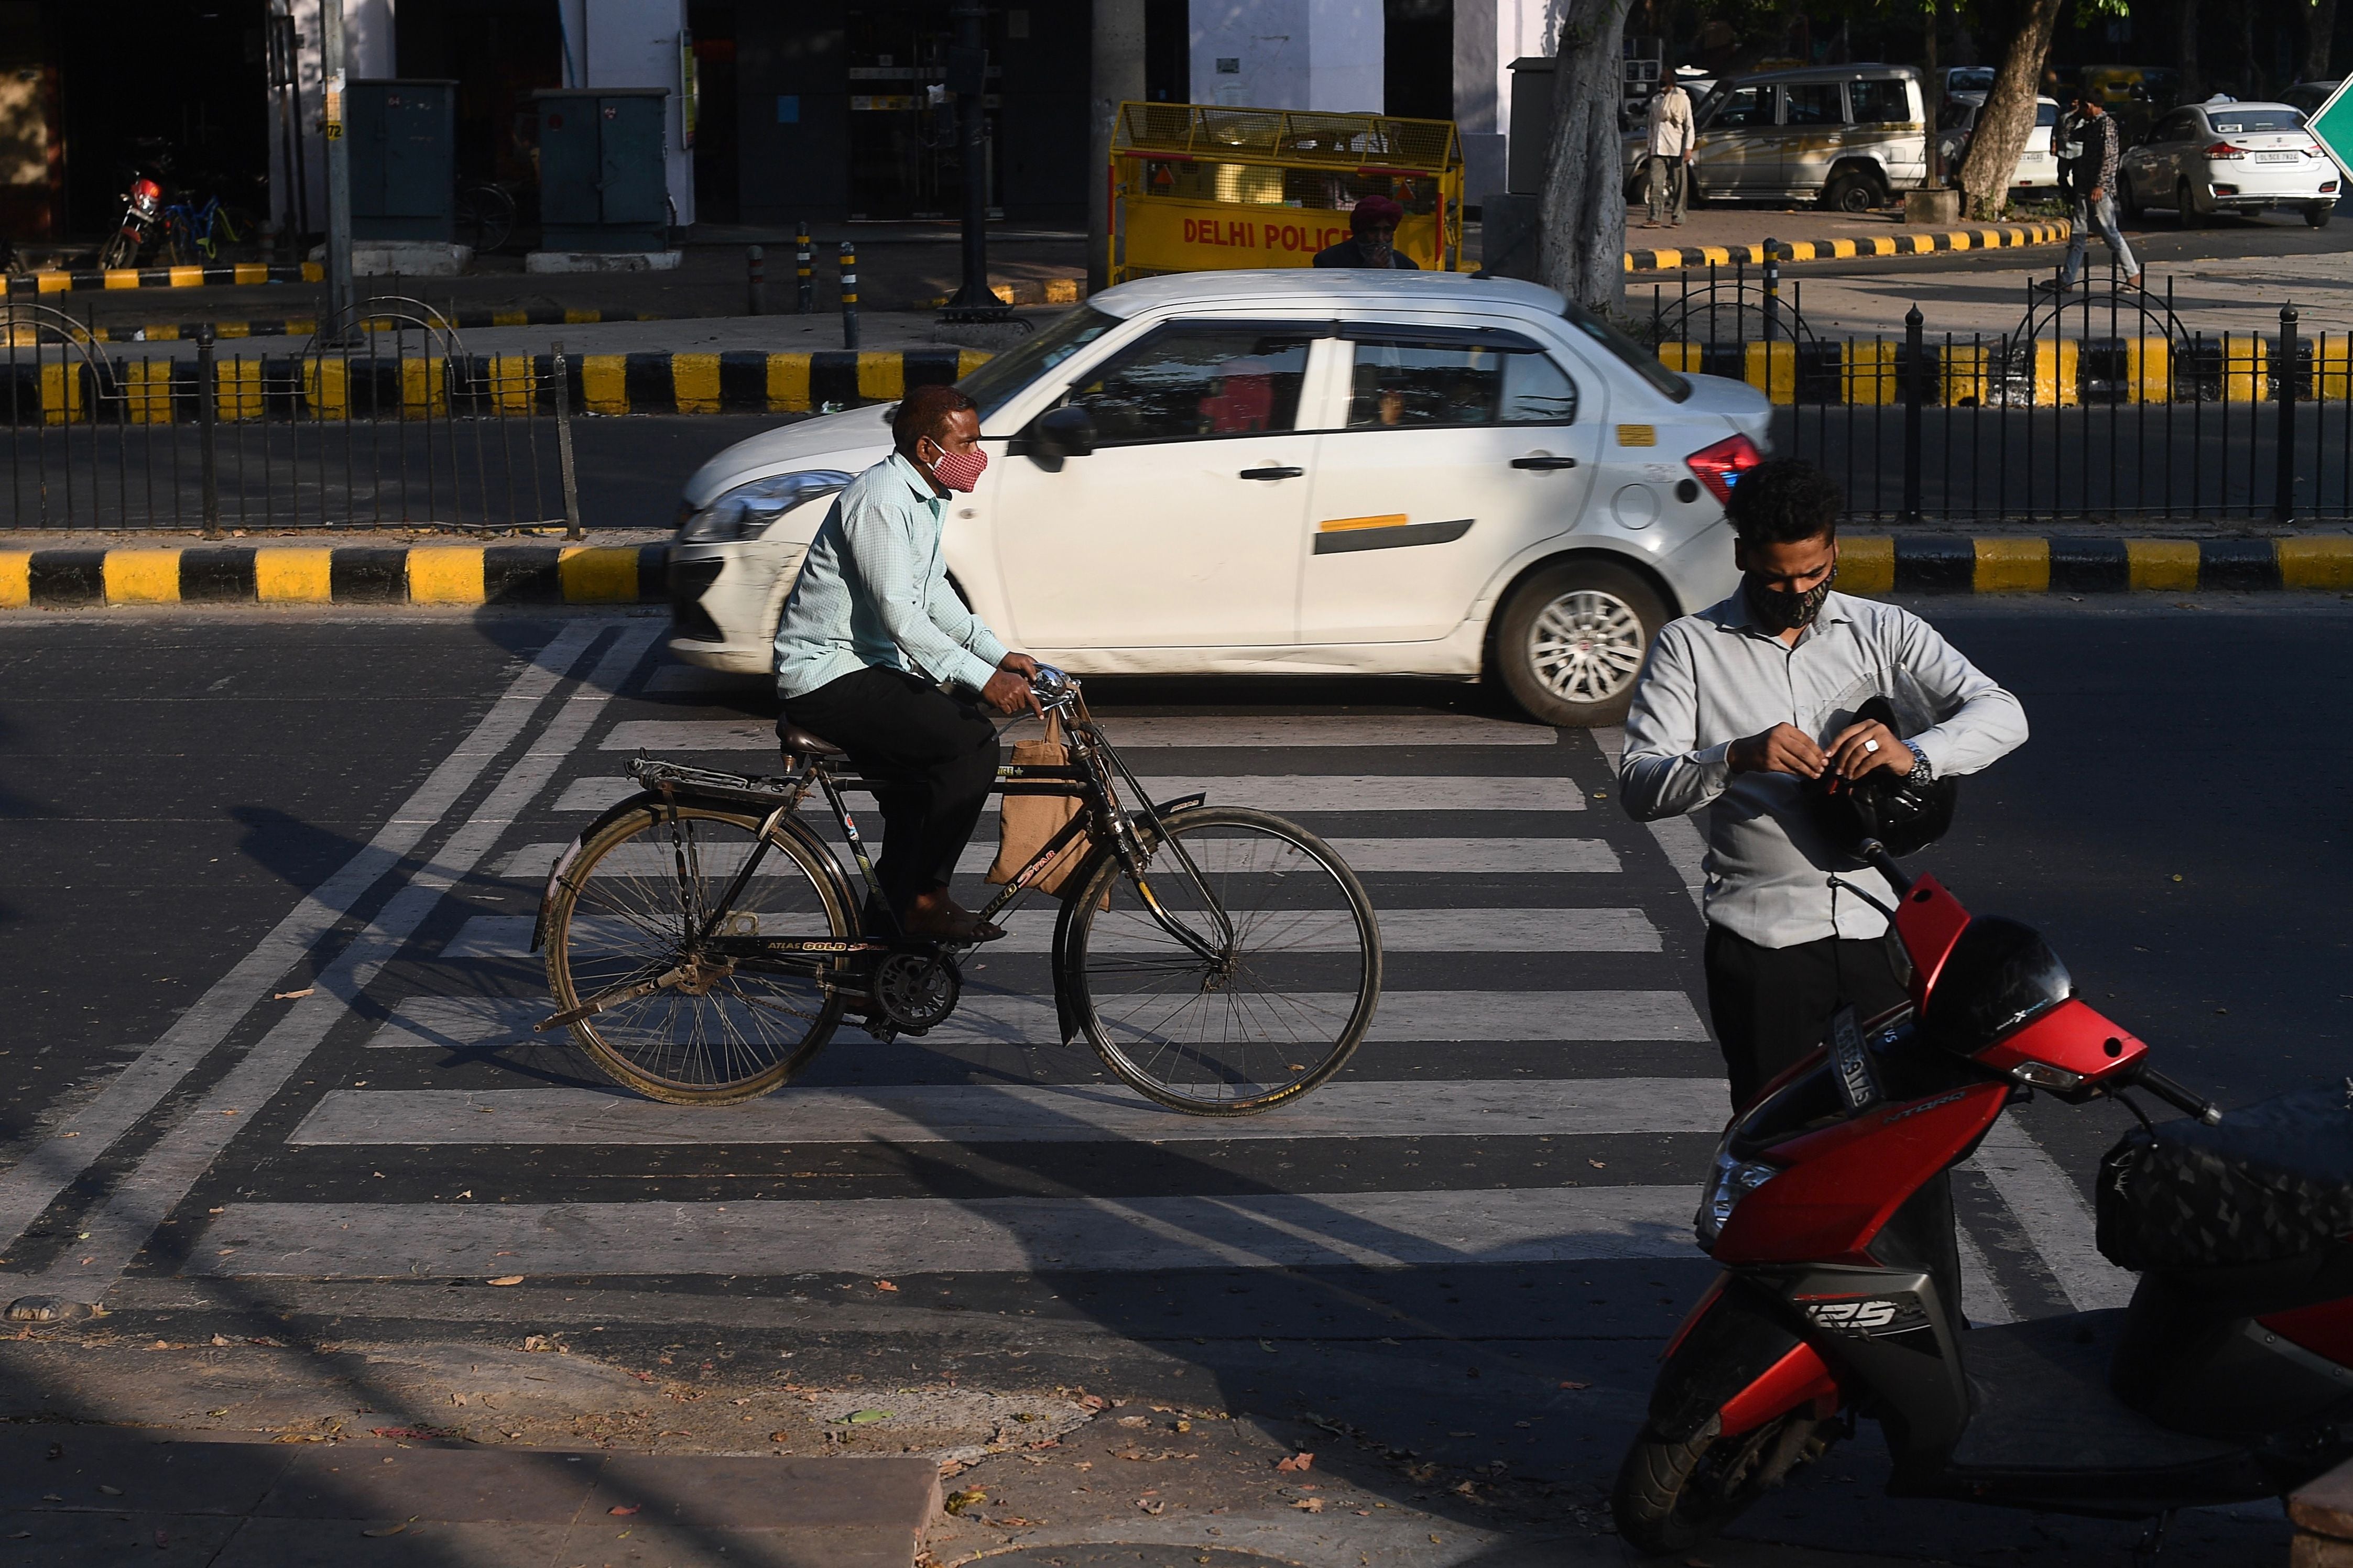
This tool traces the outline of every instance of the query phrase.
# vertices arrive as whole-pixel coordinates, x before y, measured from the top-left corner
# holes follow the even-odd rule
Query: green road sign
[[[2336,162],[2341,171],[2353,167],[2353,100],[2348,99],[2348,88],[2353,88],[2353,77],[2348,77],[2308,119],[2306,128]]]

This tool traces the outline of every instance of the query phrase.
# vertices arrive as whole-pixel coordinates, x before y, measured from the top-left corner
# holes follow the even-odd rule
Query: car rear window
[[[1912,121],[1910,96],[1903,80],[1895,79],[1866,79],[1851,82],[1848,88],[1853,121],[1860,123],[1903,123]]]
[[[2304,129],[2304,117],[2293,110],[2283,109],[2210,111],[2209,118],[2216,133],[2222,135],[2272,132],[2291,132]]]
[[[2038,127],[2046,129],[2055,127],[2059,112],[2059,107],[2054,101],[2038,104],[2036,121]]]
[[[1680,374],[1668,368],[1653,354],[1631,338],[1575,300],[1566,301],[1563,316],[1581,332],[1606,349],[1661,394],[1678,404],[1688,399],[1693,390],[1690,382]]]

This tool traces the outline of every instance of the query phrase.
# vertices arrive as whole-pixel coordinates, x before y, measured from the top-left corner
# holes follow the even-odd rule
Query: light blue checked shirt
[[[1008,650],[947,583],[942,542],[945,501],[904,455],[895,453],[861,474],[840,493],[812,542],[781,617],[774,647],[777,684],[781,698],[803,697],[844,676],[871,666],[898,669],[979,689],[991,678]]]

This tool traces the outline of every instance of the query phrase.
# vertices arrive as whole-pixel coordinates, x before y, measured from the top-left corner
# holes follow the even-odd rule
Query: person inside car
[[[965,942],[991,940],[1004,933],[957,905],[948,894],[953,869],[986,804],[1001,759],[997,731],[978,704],[1009,714],[1039,708],[1030,684],[1039,668],[1034,658],[1008,650],[948,584],[941,543],[948,496],[972,490],[987,464],[974,400],[952,386],[930,384],[912,390],[892,413],[893,452],[843,489],[813,539],[775,637],[775,664],[782,721],[839,746],[874,790],[886,830],[876,878],[892,913],[908,933]],[[881,924],[870,908],[868,928]]]

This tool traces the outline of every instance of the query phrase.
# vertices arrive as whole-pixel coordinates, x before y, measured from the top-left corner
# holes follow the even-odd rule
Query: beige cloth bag
[[[1082,813],[1085,805],[1077,795],[1007,794],[1000,798],[1000,848],[986,879],[992,884],[1008,884],[1064,826]],[[1058,712],[1048,717],[1042,739],[1015,742],[1011,761],[1016,765],[1069,766],[1071,756]],[[1084,866],[1093,846],[1091,837],[1081,837],[1064,848],[1039,877],[1033,885],[1044,892],[1060,895],[1065,883]]]

